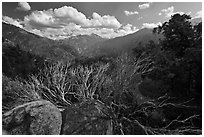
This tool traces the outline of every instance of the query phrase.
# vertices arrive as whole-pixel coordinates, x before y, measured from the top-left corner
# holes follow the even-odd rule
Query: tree
[[[163,50],[170,50],[171,52],[175,52],[176,56],[179,57],[183,56],[185,50],[190,47],[192,46],[192,41],[194,37],[194,31],[193,26],[192,26],[190,21],[191,17],[190,16],[185,14],[182,15],[178,14],[174,14],[169,21],[162,24],[162,26],[160,26],[153,31],[155,32],[162,33],[164,36],[165,37],[161,44]]]
[[[200,23],[194,26],[194,38],[195,44],[194,42],[195,46],[196,47],[200,47],[201,49],[202,43],[202,22],[200,22]]]
[[[158,33],[163,34],[164,38],[160,43],[162,56],[161,55],[157,58],[155,60],[157,68],[162,68],[163,73],[165,71],[166,76],[160,77],[164,80],[169,84],[171,88],[171,92],[178,94],[179,93],[184,97],[193,97],[197,99],[201,95],[202,89],[202,76],[201,78],[202,72],[202,22],[197,25],[193,26],[190,21],[191,17],[185,14],[182,15],[178,14],[173,15],[169,21],[164,23],[160,26],[154,29],[153,33]]]

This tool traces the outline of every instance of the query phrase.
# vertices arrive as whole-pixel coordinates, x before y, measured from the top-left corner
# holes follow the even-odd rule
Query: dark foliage
[[[168,22],[163,23],[163,25],[158,27],[153,30],[158,33],[162,33],[165,37],[160,43],[161,49],[159,56],[155,58],[155,63],[157,68],[161,70],[166,76],[159,77],[167,82],[166,83],[171,86],[170,87],[171,92],[176,96],[184,97],[189,98],[196,98],[194,99],[201,103],[198,104],[201,105],[202,87],[201,81],[202,79],[201,75],[202,73],[202,29],[202,22],[195,26],[192,26],[190,20],[190,16],[186,15],[175,14]]]
[[[28,52],[24,51],[20,49],[19,45],[13,45],[7,42],[4,42],[2,45],[2,70],[5,75],[12,78],[21,77],[21,78],[26,79],[32,74],[36,74],[40,71],[39,70],[43,69],[45,60],[44,58],[36,55],[34,55]]]

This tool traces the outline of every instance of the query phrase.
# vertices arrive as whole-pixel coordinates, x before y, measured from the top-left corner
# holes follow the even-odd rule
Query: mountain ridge
[[[162,36],[158,34],[153,34],[152,29],[150,29],[144,28],[134,33],[130,34],[127,35],[122,37],[118,37],[101,42],[97,43],[88,49],[91,50],[88,52],[93,53],[94,51],[92,50],[97,50],[94,52],[98,52],[94,55],[91,56],[96,56],[96,54],[100,54],[104,55],[111,54],[119,54],[120,52],[124,52],[129,51],[137,47],[138,45],[143,46],[144,46],[149,43],[149,41],[153,40],[157,44],[162,37]]]
[[[78,56],[78,54],[77,50],[73,47],[67,44],[61,44],[54,40],[34,34],[16,26],[2,22],[2,35],[3,39],[6,39],[14,43],[20,47],[20,49],[25,50],[23,51],[29,52],[33,54],[45,57],[50,59],[54,59],[55,61],[55,58],[60,59],[59,57],[62,57],[62,59],[72,59],[76,56]]]
[[[82,52],[88,48],[88,47],[93,45],[99,42],[101,42],[106,40],[108,39],[103,38],[96,34],[93,34],[89,35],[82,35],[72,36],[68,38],[59,40],[58,39],[59,43],[67,44],[72,46],[76,48],[80,54],[85,54]]]

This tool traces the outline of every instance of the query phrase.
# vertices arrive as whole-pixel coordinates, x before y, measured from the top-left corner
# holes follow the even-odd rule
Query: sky
[[[78,35],[89,35],[93,33],[105,38],[112,38],[122,36],[133,33],[143,28],[153,28],[160,25],[164,22],[169,20],[172,15],[176,13],[184,14],[184,13],[189,15],[193,18],[198,18],[202,17],[202,2],[2,2],[2,21],[11,24],[15,25],[28,31],[44,37],[47,37],[53,39],[60,39]]]

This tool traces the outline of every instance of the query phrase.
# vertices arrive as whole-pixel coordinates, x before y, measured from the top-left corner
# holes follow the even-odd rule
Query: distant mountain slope
[[[144,46],[152,40],[153,41],[157,44],[162,37],[162,36],[158,34],[153,34],[152,29],[148,29],[144,28],[146,29],[142,29],[132,34],[127,35],[122,37],[117,37],[113,39],[108,40],[97,43],[88,49],[87,48],[87,52],[94,53],[96,53],[92,56],[97,56],[97,54],[104,55],[118,54],[118,53],[131,50],[139,45],[142,46]]]
[[[196,25],[201,22],[202,22],[202,18],[195,18],[191,20],[192,25]]]
[[[46,57],[49,58],[58,60],[59,59],[63,59],[65,60],[75,58],[73,57],[78,56],[78,54],[77,50],[73,47],[67,44],[61,44],[57,41],[52,40],[47,38],[41,37],[37,35],[30,33],[22,29],[12,25],[8,24],[2,22],[2,37],[10,41],[16,45],[19,45],[20,49],[25,50],[23,51],[28,51],[33,54]]]
[[[76,48],[80,54],[83,54],[84,50],[88,49],[90,47],[99,42],[105,41],[106,39],[99,36],[95,34],[90,34],[92,35],[83,35],[73,36],[69,38],[59,40],[59,43],[67,44],[72,46]]]

